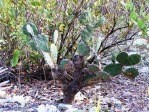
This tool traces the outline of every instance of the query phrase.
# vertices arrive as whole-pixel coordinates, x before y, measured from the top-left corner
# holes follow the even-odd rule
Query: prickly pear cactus
[[[23,27],[23,33],[28,36],[31,36],[39,34],[38,33],[38,29],[37,28],[33,23],[30,22],[26,23]]]
[[[129,56],[124,65],[126,66],[130,66],[138,64],[141,60],[141,56],[138,54],[133,54]]]
[[[117,62],[120,62],[116,64],[115,60],[115,56],[112,58],[114,58],[113,62],[114,64],[107,65],[104,69],[104,71],[108,73],[112,76],[115,76],[120,74],[121,73],[125,74],[123,75],[130,78],[134,78],[139,74],[137,69],[133,68],[126,69],[123,73],[122,68],[122,67],[126,66],[130,66],[138,64],[141,60],[141,56],[138,54],[127,55],[129,54],[125,52],[120,52],[116,57]]]
[[[124,65],[126,61],[128,58],[128,54],[125,52],[121,52],[117,55],[116,59],[120,64]]]
[[[129,77],[127,78],[133,79],[139,75],[139,73],[137,69],[133,68],[129,68],[127,69],[123,72],[124,76]]]
[[[93,44],[94,48],[95,53],[97,53],[100,47],[102,41],[102,37],[94,37],[93,39],[94,43],[93,41],[94,46]]]
[[[43,34],[38,34],[36,40],[36,41],[38,45],[37,46],[32,38],[29,42],[29,43],[32,48],[32,49],[38,51],[36,50],[40,49],[45,52],[49,52],[48,42],[48,38]]]
[[[107,72],[101,71],[96,72],[98,73],[94,73],[85,75],[83,82],[84,85],[91,85],[98,82],[103,81],[107,81],[111,79],[109,74]]]
[[[51,57],[52,59],[56,64],[57,60],[58,51],[57,47],[53,42],[50,47]]]
[[[86,22],[84,25],[86,26],[82,32],[81,35],[82,41],[87,42],[89,42],[92,37],[93,31],[97,28],[103,25],[105,21],[104,17],[100,17],[100,19],[96,21],[94,25],[90,25],[89,22]],[[88,20],[82,19],[86,21]],[[83,15],[83,17],[84,17],[84,16]],[[81,21],[81,23],[82,23],[82,22]]]
[[[64,60],[61,60],[59,67],[63,69],[64,69],[65,65],[69,63],[71,60],[67,59],[62,59]]]
[[[120,64],[111,64],[107,65],[104,69],[104,71],[108,73],[112,76],[114,76],[119,75],[122,71],[122,65]]]
[[[49,52],[48,44],[48,40],[47,36],[43,34],[39,34],[38,31],[37,27],[32,23],[28,22],[30,23],[26,23],[23,27],[23,30],[24,34],[31,37],[31,39],[29,43],[34,50],[40,49],[45,52]]]
[[[95,27],[93,28],[97,28],[101,26],[105,23],[105,18],[103,16],[101,17],[95,22],[93,26]]]
[[[33,50],[38,51],[38,50],[33,40],[31,40],[30,39],[29,44]]]
[[[79,18],[79,22],[83,25],[88,25],[91,19],[89,12],[85,12],[81,14]]]
[[[97,53],[101,43],[101,38],[97,38],[95,43],[94,40],[94,39],[92,35],[94,30],[99,27],[103,25],[105,22],[105,18],[101,16],[99,19],[95,20],[97,18],[93,18],[93,15],[92,17],[90,11],[88,11],[83,13],[82,13],[79,18],[79,22],[83,25],[85,26],[80,35],[81,35],[81,39],[84,43],[88,44],[90,48],[93,48],[94,46],[94,50],[92,50],[93,54],[95,52]],[[96,21],[93,21],[94,20]]]
[[[58,38],[58,31],[56,29],[54,32],[54,37],[53,38],[54,44],[57,44]]]
[[[53,60],[52,60],[50,55],[49,54],[48,39],[44,34],[39,34],[38,31],[37,27],[32,23],[26,23],[23,27],[23,31],[25,35],[29,36],[31,38],[31,42],[29,42],[29,43],[34,50],[36,50],[42,54],[45,60],[50,67],[53,68],[55,67]]]
[[[81,38],[83,42],[90,42],[88,41],[92,38],[91,34],[92,36],[93,30],[94,30],[92,26],[88,25],[87,25],[83,31],[81,33]]]
[[[110,75],[106,72],[102,71],[99,71],[95,74],[98,76],[100,76],[103,81],[107,81],[111,79]]]
[[[97,65],[93,64],[88,64],[87,67],[93,72],[98,72],[99,71],[99,67]]]
[[[78,51],[81,56],[85,56],[89,55],[90,51],[90,47],[83,42],[81,42],[78,44],[78,48],[77,46]]]
[[[38,44],[37,48],[38,46],[38,49],[40,49],[45,52],[49,52],[48,41],[48,39],[46,35],[42,34],[38,34],[36,40]]]
[[[138,64],[141,60],[141,56],[138,54],[127,55],[129,54],[125,52],[121,52],[117,55],[116,59],[120,64],[126,66],[130,66]]]

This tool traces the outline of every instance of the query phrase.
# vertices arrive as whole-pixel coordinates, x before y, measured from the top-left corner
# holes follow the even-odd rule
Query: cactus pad
[[[56,29],[54,32],[54,38],[53,36],[54,40],[54,44],[56,44],[58,39],[58,31]]]
[[[129,56],[124,65],[126,66],[130,66],[138,64],[141,60],[141,56],[138,54],[133,54]]]
[[[103,25],[105,21],[105,18],[104,17],[100,17],[94,25],[94,28],[97,28]]]
[[[65,65],[66,64],[70,62],[72,60],[66,59],[62,59],[64,60],[61,60],[59,67],[63,69],[64,69]]]
[[[128,54],[126,52],[122,52],[118,54],[116,58],[116,59],[119,63],[123,65],[124,63],[125,65],[125,63],[128,58]]]
[[[38,33],[38,29],[37,28],[33,23],[30,22],[26,23],[23,27],[23,33],[28,36],[31,36],[39,34]]]
[[[94,46],[95,52],[98,52],[99,49],[102,41],[102,37],[98,37],[94,38],[94,44],[95,42]]]
[[[88,25],[87,24],[86,29],[89,34],[92,34],[93,30],[94,30],[92,26]]]
[[[83,82],[84,85],[90,85],[91,83],[91,85],[95,83],[102,81],[100,80],[106,81],[110,80],[110,75],[107,73],[103,71],[100,71],[95,74],[89,74],[85,75]]]
[[[90,40],[93,30],[93,28],[91,26],[87,25],[83,31],[81,33],[81,38],[83,42],[88,42]]]
[[[98,76],[100,76],[103,81],[107,81],[111,79],[109,74],[108,73],[103,71],[100,71],[95,74]]]
[[[84,42],[80,42],[82,43],[79,43],[77,48],[80,55],[83,56],[89,55],[90,51],[90,49],[88,45],[87,46]]]
[[[38,50],[33,40],[32,40],[28,42],[30,43],[29,44],[33,50],[37,51]]]
[[[99,70],[98,66],[94,64],[88,64],[87,67],[93,72],[98,72]]]
[[[139,73],[137,69],[133,68],[129,68],[127,69],[123,72],[124,76],[129,77],[127,78],[133,79],[139,75]]]
[[[122,71],[122,66],[119,64],[111,64],[107,65],[104,69],[104,71],[108,73],[112,76],[114,76],[119,75]]]
[[[36,40],[38,45],[35,47],[37,47],[43,51],[45,52],[49,52],[48,43],[48,38],[43,34],[38,34]]]
[[[56,45],[52,43],[50,48],[51,56],[51,57],[56,64],[57,60],[58,50]]]
[[[90,17],[88,12],[85,12],[81,14],[79,18],[79,20],[80,24],[85,25],[89,24],[89,21]]]

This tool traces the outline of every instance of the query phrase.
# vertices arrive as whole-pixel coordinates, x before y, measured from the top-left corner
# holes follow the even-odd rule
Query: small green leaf
[[[133,79],[139,75],[139,73],[137,69],[133,68],[129,68],[127,69],[123,72],[124,76],[129,77],[127,78]]]
[[[119,75],[122,71],[122,66],[119,64],[111,64],[107,65],[104,69],[104,71],[108,73],[112,76],[114,76]]]
[[[142,29],[143,30],[143,34],[146,35],[147,35],[147,28],[145,24],[145,21],[143,19],[139,18],[137,22],[137,23],[141,30]]]
[[[135,6],[134,6],[133,2],[129,1],[131,2],[126,3],[129,4],[129,10],[132,11],[130,10],[135,10]]]
[[[138,20],[137,19],[137,14],[134,8],[133,10],[130,14],[130,18],[134,21]]]
[[[89,55],[90,51],[90,49],[88,45],[87,46],[84,42],[80,42],[82,43],[79,43],[77,48],[80,55],[83,56]]]
[[[39,6],[40,4],[40,2],[38,1],[32,1],[31,4],[33,6]]]
[[[145,27],[145,23],[144,20],[143,20],[139,18],[137,22],[138,26],[142,29]]]
[[[16,49],[13,54],[13,57],[11,61],[11,66],[14,67],[18,64],[18,62],[20,55],[20,51],[17,49]]]

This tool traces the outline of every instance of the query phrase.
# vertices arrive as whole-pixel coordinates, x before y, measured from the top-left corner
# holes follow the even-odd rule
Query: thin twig
[[[79,39],[80,35],[80,33],[77,37],[68,48],[64,56],[66,56],[71,50],[78,39]]]
[[[115,32],[113,32],[116,25],[116,19],[114,15],[114,20],[113,18],[114,23],[112,28],[111,31],[110,31],[102,42],[98,50],[98,53],[102,47],[104,43],[108,38],[110,35],[114,33]]]
[[[1,87],[9,83],[11,81],[8,80],[6,81],[5,81],[1,83],[0,82],[0,87]]]
[[[72,29],[74,27],[72,27],[74,23],[76,18],[79,16],[81,7],[84,1],[85,0],[82,0],[79,5],[76,9],[74,16],[70,23],[68,25],[68,29],[65,34],[66,35],[63,34],[61,38],[61,41],[60,46],[58,51],[62,51],[60,50],[62,49],[66,39],[69,33]],[[58,57],[57,60],[58,58],[58,62],[61,55],[61,52],[58,53]]]
[[[115,46],[115,45],[119,45],[117,44],[130,40],[134,39],[133,38],[140,30],[136,32],[132,35],[132,36],[126,39],[121,40],[114,43],[102,49],[100,52],[101,53],[107,49],[108,49]]]

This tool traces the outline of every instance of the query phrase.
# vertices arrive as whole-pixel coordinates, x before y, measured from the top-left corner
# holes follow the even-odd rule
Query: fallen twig
[[[0,87],[1,87],[9,83],[11,81],[8,80],[6,81],[5,81],[1,83],[0,82]]]

